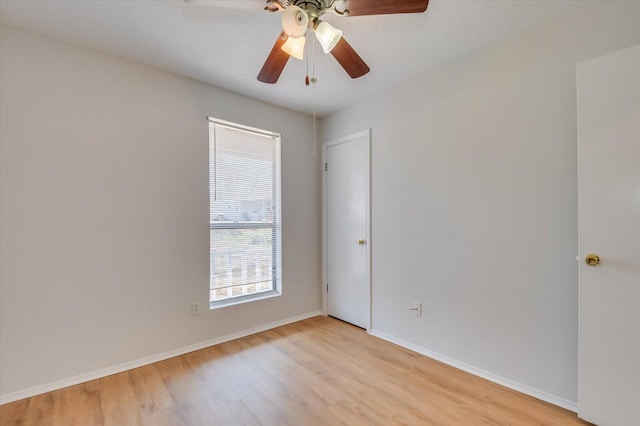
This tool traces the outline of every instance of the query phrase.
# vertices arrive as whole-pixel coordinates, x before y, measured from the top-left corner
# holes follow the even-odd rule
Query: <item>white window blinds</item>
[[[279,202],[279,135],[216,120],[210,120],[210,152],[209,159],[210,181],[210,301],[214,302],[279,290],[278,282],[280,259]]]

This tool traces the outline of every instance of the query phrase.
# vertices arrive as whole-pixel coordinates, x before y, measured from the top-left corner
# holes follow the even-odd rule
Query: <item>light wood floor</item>
[[[5,425],[189,425],[407,425],[587,425],[570,412],[484,380],[366,334],[363,330],[331,318],[317,317],[194,352],[133,370],[9,404],[0,407],[0,424]]]

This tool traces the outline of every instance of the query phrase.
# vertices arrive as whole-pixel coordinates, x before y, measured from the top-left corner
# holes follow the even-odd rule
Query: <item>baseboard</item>
[[[321,309],[303,314],[233,333],[223,336],[180,348],[102,369],[68,378],[18,391],[0,395],[0,405],[16,401],[63,388],[108,376],[161,361],[232,340],[264,331],[295,322],[316,316],[322,315]]]
[[[565,399],[515,381],[478,368],[425,348],[394,337],[378,330],[373,329],[368,332],[374,336],[390,342],[426,356],[461,370],[511,389],[574,412],[577,412],[578,408],[577,402],[570,401]]]

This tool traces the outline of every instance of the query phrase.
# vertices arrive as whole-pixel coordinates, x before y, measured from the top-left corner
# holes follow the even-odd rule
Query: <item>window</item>
[[[215,119],[210,119],[209,169],[210,175],[210,299],[212,308],[280,294],[281,261],[280,202],[280,135]]]

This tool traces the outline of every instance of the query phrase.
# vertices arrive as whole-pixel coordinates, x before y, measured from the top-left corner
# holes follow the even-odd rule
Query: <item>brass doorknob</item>
[[[600,257],[596,254],[590,253],[592,254],[587,254],[585,258],[585,263],[590,266],[595,266],[599,264],[600,262]]]
[[[359,245],[365,245],[366,241],[363,239],[358,239],[360,240],[356,240],[356,244]]]

